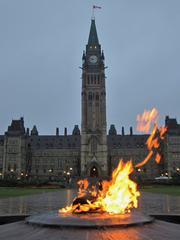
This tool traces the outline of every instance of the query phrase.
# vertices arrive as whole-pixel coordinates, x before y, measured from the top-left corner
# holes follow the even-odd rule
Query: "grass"
[[[153,185],[151,186],[143,186],[141,189],[142,191],[147,192],[156,193],[165,194],[177,196],[180,196],[180,186],[166,185]]]
[[[42,193],[48,192],[57,191],[60,189],[43,188],[26,188],[10,187],[0,187],[0,198],[15,197],[19,196],[23,196]]]

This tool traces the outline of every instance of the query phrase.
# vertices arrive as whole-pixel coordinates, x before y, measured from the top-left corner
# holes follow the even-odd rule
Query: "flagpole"
[[[92,20],[95,20],[95,13],[94,15],[95,9],[101,9],[101,7],[99,6],[93,5],[92,12]]]
[[[93,4],[92,11],[92,18],[90,19],[94,20],[95,18],[94,9],[95,9]]]

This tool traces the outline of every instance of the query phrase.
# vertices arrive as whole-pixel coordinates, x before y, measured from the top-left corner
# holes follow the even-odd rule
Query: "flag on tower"
[[[93,5],[93,9],[101,9],[101,7],[99,6]]]

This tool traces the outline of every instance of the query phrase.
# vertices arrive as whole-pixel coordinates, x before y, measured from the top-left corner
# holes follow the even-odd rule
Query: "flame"
[[[78,198],[75,199],[74,202],[79,198],[86,196],[88,196],[86,202],[83,204],[79,203],[68,206],[59,210],[60,213],[75,212],[75,213],[95,211],[102,212],[115,213],[115,214],[119,213],[123,214],[130,211],[132,207],[137,208],[138,204],[137,198],[141,195],[137,189],[137,184],[129,178],[130,174],[133,172],[133,168],[132,161],[129,161],[125,163],[121,160],[118,165],[116,169],[112,172],[112,181],[102,181],[97,188],[95,185],[89,191],[87,183],[88,183],[87,179],[78,182],[79,185]]]
[[[124,213],[134,207],[137,208],[138,204],[137,199],[140,195],[140,194],[137,190],[137,184],[131,180],[129,179],[129,175],[133,172],[133,168],[132,161],[128,161],[127,163],[123,163],[122,159],[119,163],[118,167],[113,171],[111,184],[110,185],[105,197],[103,200],[105,211],[112,213]]]
[[[152,123],[157,123],[159,118],[158,117],[158,112],[156,108],[151,109],[153,110],[145,110],[143,114],[138,114],[137,117],[137,128],[136,126],[137,131],[142,132],[149,133],[151,126]]]
[[[147,150],[148,148],[148,153],[144,160],[136,165],[137,168],[141,167],[144,165],[154,156],[156,163],[160,164],[161,157],[160,153],[161,149],[160,148],[161,140],[165,139],[164,138],[164,136],[167,130],[167,127],[165,126],[161,126],[158,130],[157,120],[159,119],[158,115],[158,111],[154,107],[153,109],[149,111],[145,110],[143,114],[142,115],[138,115],[137,118],[138,123],[137,124],[137,128],[140,131],[148,132],[150,129],[152,124],[154,124],[152,131],[148,138],[146,142]]]
[[[124,163],[121,159],[116,169],[113,171],[111,181],[102,181],[95,185],[91,186],[87,179],[82,180],[78,181],[79,188],[77,197],[70,206],[66,206],[65,208],[59,209],[59,213],[71,213],[94,212],[92,211],[101,212],[107,212],[111,214],[123,214],[131,211],[132,208],[138,208],[138,202],[137,200],[140,195],[139,191],[137,189],[137,184],[130,179],[130,174],[134,171],[132,161]],[[149,133],[153,123],[153,129],[146,142],[148,152],[146,156],[143,161],[135,165],[135,167],[141,167],[144,165],[154,156],[155,161],[159,164],[161,159],[160,151],[161,149],[161,143],[167,130],[167,126],[161,126],[159,129],[157,123],[159,118],[157,109],[153,107],[153,109],[149,111],[145,110],[143,114],[140,114],[136,117],[138,122],[137,127],[138,131]]]

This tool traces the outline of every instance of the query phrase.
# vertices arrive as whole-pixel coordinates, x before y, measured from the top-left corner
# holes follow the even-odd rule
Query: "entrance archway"
[[[98,174],[98,170],[96,166],[92,166],[92,168],[90,170],[90,177],[98,177],[99,173]]]

